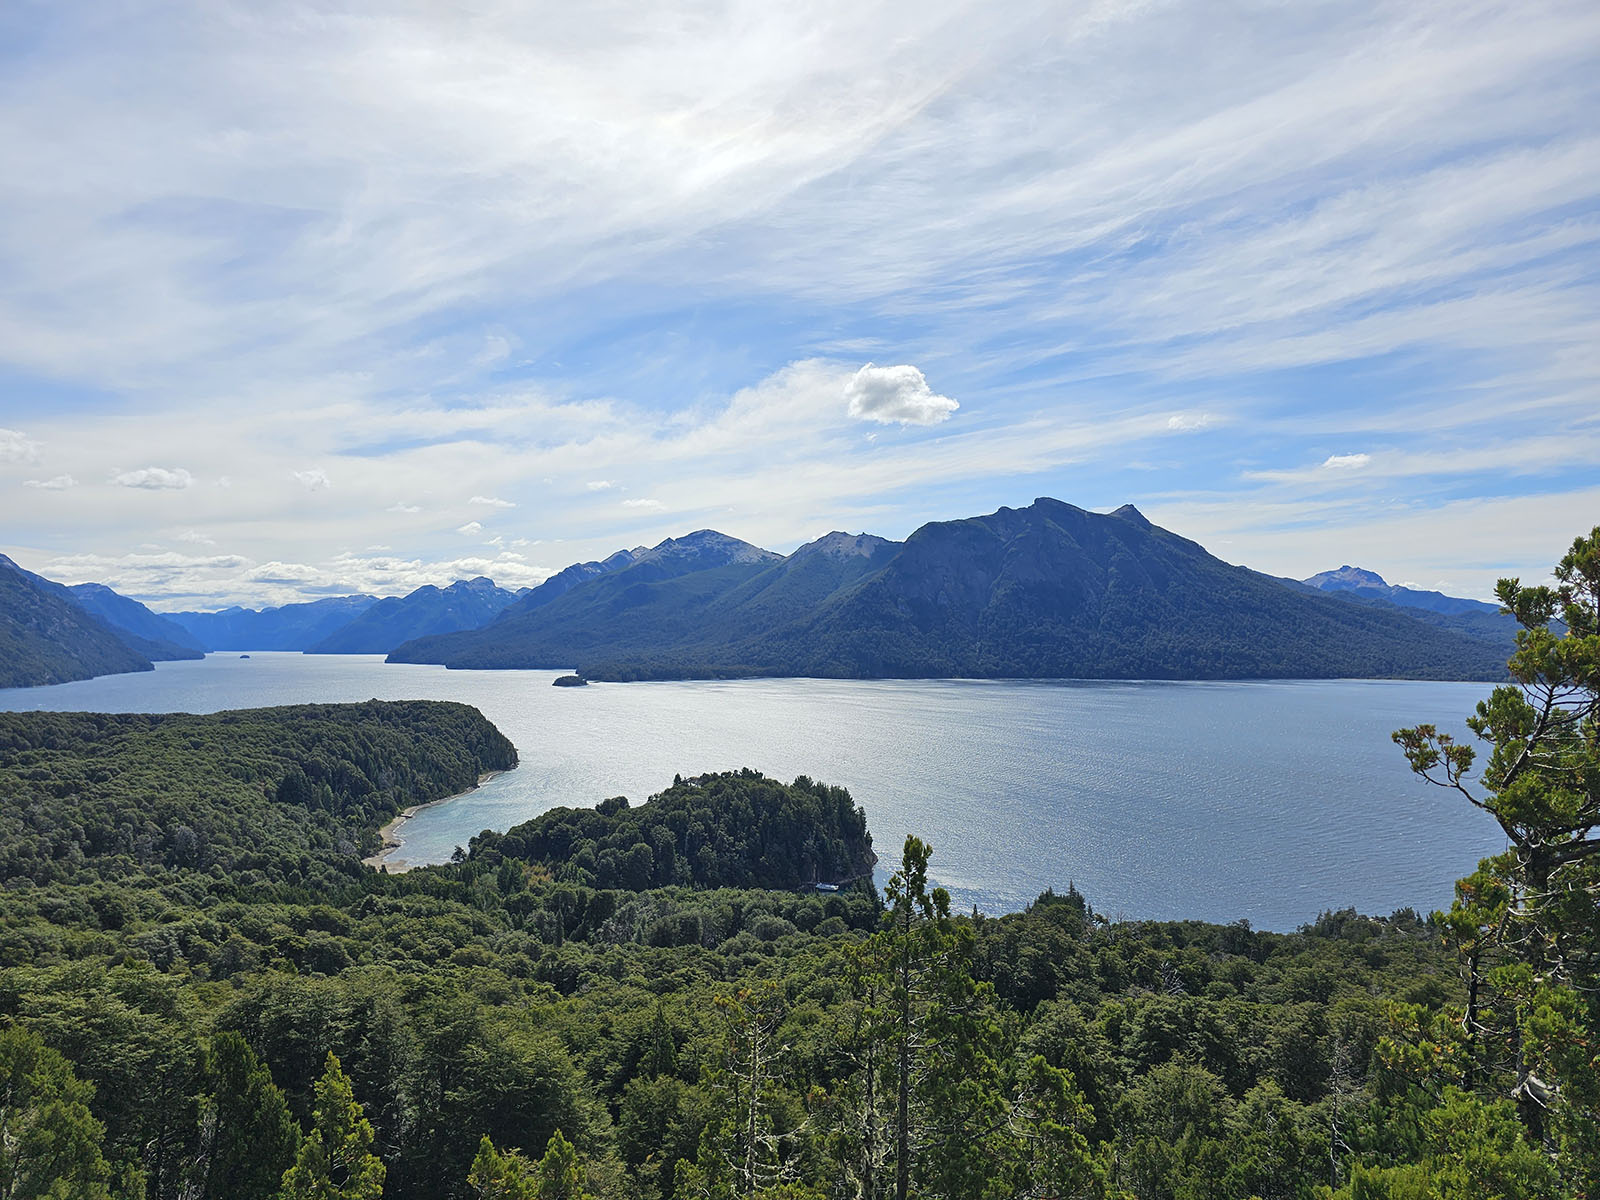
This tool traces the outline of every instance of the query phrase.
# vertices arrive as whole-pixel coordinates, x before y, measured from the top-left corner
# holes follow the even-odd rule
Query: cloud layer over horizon
[[[1600,9],[1580,2],[1201,4],[1198,0],[975,3],[556,5],[469,2],[444,11],[360,3],[68,3],[13,5],[0,25],[0,550],[47,576],[109,583],[164,608],[201,607],[439,584],[469,572],[519,587],[576,562],[708,525],[782,551],[836,527],[902,537],[917,525],[1053,496],[1093,509],[1127,502],[1228,560],[1299,578],[1345,561],[1456,594],[1485,596],[1500,574],[1539,576],[1600,510]]]

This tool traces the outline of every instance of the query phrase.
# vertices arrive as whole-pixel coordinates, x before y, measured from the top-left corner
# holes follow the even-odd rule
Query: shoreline
[[[402,848],[403,842],[398,833],[404,824],[421,811],[468,795],[500,775],[505,774],[506,770],[489,770],[481,774],[473,787],[449,796],[407,807],[379,829],[382,848],[375,854],[362,859],[362,865],[391,874],[405,873],[411,869],[412,864],[403,859],[391,859],[391,855]]]

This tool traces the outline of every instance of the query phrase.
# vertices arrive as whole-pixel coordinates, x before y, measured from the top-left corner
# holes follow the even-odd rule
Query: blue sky
[[[708,525],[782,551],[836,528],[902,537],[920,524],[1053,496],[1093,509],[1129,503],[1230,561],[1293,577],[1352,562],[1402,582],[1484,597],[1502,573],[1538,578],[1600,511],[1600,9],[1591,3],[958,3],[659,4],[23,3],[0,19],[0,547],[26,566],[65,581],[100,580],[169,610],[362,590],[392,593],[479,572],[521,586],[573,562]]]

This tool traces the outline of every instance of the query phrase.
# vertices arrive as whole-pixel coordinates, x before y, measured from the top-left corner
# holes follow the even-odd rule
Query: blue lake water
[[[553,688],[554,671],[459,672],[431,666],[387,665],[377,656],[314,656],[262,652],[159,665],[156,671],[43,688],[0,690],[0,709],[202,712],[293,703],[410,698],[448,699],[474,704],[517,744],[522,765],[468,795],[425,810],[405,826],[404,860],[437,863],[484,828],[501,830],[556,805],[588,806],[615,794],[640,802],[681,775],[748,766],[787,780],[800,774],[847,787],[865,810],[886,872],[909,831],[933,844],[932,873],[960,905],[997,913],[1022,907],[1046,888],[1076,884],[1098,911],[1114,916],[1248,921],[1260,928],[1292,929],[1324,910],[1352,905],[1365,912],[1447,907],[1453,882],[1504,843],[1492,821],[1460,799],[1412,777],[1388,734],[1399,726],[1431,721],[1465,736],[1463,721],[1488,684],[1364,681],[1196,683],[775,680],[598,684],[579,689]]]

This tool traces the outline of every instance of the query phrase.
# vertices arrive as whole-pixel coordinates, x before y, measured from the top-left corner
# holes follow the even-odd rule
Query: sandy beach
[[[405,823],[422,810],[447,803],[470,793],[504,772],[496,769],[482,773],[472,788],[440,799],[408,807],[379,830],[382,846],[378,853],[363,859],[363,864],[374,869],[383,869],[392,874],[406,872],[411,865],[402,859],[390,858],[403,845],[399,833]]]

